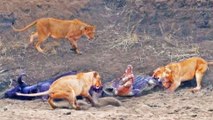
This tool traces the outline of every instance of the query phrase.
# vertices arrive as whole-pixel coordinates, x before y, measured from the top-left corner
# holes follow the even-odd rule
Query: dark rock
[[[157,10],[167,10],[169,7],[167,3],[165,2],[159,2],[155,4],[155,6]]]
[[[63,114],[65,115],[71,115],[71,112],[67,112],[65,113]]]
[[[11,25],[15,22],[16,19],[15,16],[13,12],[8,12],[10,13],[0,13],[0,31],[4,30],[5,28],[9,28],[11,27],[7,27]]]
[[[190,116],[192,117],[197,117],[197,115],[195,114],[193,115]]]
[[[125,0],[103,0],[105,4],[108,8],[114,9],[118,9],[124,7],[126,5],[127,1]]]
[[[6,111],[9,109],[5,107],[3,110]]]

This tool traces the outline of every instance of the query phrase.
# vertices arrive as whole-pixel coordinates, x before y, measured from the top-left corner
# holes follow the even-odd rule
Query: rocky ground
[[[0,93],[2,94],[6,90],[12,87],[10,83],[11,79],[16,79],[19,74],[24,72],[32,78],[25,82],[32,84],[50,77],[56,74],[72,70],[82,71],[95,70],[100,73],[104,82],[108,81],[121,75],[129,63],[133,65],[135,74],[148,75],[156,68],[167,63],[177,61],[194,56],[200,56],[207,60],[213,60],[213,2],[210,0],[145,0],[72,0],[68,1],[48,0],[24,0],[20,1],[14,0],[2,0],[0,6]],[[88,110],[78,111],[67,109],[50,110],[48,104],[39,100],[27,101],[0,99],[1,113],[0,118],[5,119],[68,119],[72,118],[79,119],[141,119],[201,119],[211,120],[213,118],[212,114],[213,92],[212,94],[213,79],[213,67],[209,65],[209,69],[204,78],[202,91],[195,94],[190,93],[187,89],[179,89],[175,94],[169,94],[161,90],[136,98],[127,98],[123,99],[123,106],[119,107],[108,106],[99,108],[89,108]],[[96,38],[92,41],[87,41],[85,37],[82,37],[78,44],[83,54],[78,56],[71,51],[67,40],[63,40],[57,41],[51,38],[41,45],[46,50],[45,54],[38,53],[33,46],[26,48],[29,41],[29,36],[34,30],[33,28],[21,33],[14,32],[10,26],[13,22],[15,27],[20,28],[41,17],[51,17],[63,19],[70,19],[77,18],[82,20],[97,27]]]

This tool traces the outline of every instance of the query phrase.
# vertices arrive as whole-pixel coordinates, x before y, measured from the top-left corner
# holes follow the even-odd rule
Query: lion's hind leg
[[[34,39],[38,37],[38,33],[36,32],[32,32],[32,34],[30,36],[30,42],[24,46],[26,47],[24,48],[29,48],[32,44],[34,40]]]
[[[40,46],[42,42],[46,39],[47,39],[48,36],[42,36],[40,37],[39,35],[38,40],[38,41],[35,46],[38,51],[42,53],[44,53],[44,52],[43,48],[42,50]]]
[[[38,36],[38,32],[33,32],[30,37],[30,41],[29,45],[33,43],[35,37],[36,39]]]
[[[208,67],[207,64],[202,64],[204,65],[200,65],[196,71],[195,76],[196,80],[196,84],[197,84],[195,88],[191,89],[192,92],[196,92],[200,90],[201,89],[201,85],[202,79]]]
[[[65,98],[74,109],[79,110],[80,110],[80,107],[77,103],[76,95],[73,89],[71,93],[67,93],[70,94]]]
[[[53,101],[53,98],[51,97],[49,97],[48,102],[53,110],[54,109],[56,108],[56,106]]]
[[[40,46],[42,42],[44,42],[49,36],[49,34],[47,30],[45,29],[40,29],[36,30],[39,32],[37,32],[38,36],[38,40],[36,44],[35,45],[36,48],[39,52],[44,53],[44,52],[43,48],[42,50]]]
[[[55,92],[51,92],[49,96],[48,102],[52,108],[53,109],[57,108],[56,107],[56,105],[55,105],[53,100],[56,99],[66,99],[68,95],[68,94],[62,91],[53,91]]]

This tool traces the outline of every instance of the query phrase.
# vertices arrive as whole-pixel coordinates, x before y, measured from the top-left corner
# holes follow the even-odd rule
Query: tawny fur
[[[154,69],[153,77],[158,78],[160,79],[162,83],[165,88],[169,88],[167,89],[172,92],[174,91],[180,86],[181,82],[191,80],[195,77],[196,79],[197,86],[193,89],[192,90],[193,92],[197,91],[201,89],[201,85],[202,79],[205,73],[208,68],[208,64],[212,64],[212,62],[209,62],[209,63],[203,59],[199,57],[193,57],[179,62],[177,63],[171,63],[165,66],[160,67],[155,70]]]
[[[33,33],[30,37],[30,45],[33,41],[35,37],[36,38],[37,36],[38,40],[37,43],[35,45],[36,49],[40,52],[44,53],[40,46],[42,42],[43,42],[50,36],[55,39],[66,38],[68,39],[73,50],[75,50],[76,53],[81,54],[80,50],[78,49],[77,42],[80,38],[80,37],[84,35],[90,40],[92,40],[94,37],[96,27],[83,22],[77,19],[71,20],[62,20],[51,18],[41,18],[31,23],[25,27],[21,29],[17,29],[12,26],[13,29],[18,32],[24,31],[29,28],[35,25],[36,27],[36,32]]]
[[[102,86],[101,80],[99,73],[93,71],[91,72],[83,73],[79,73],[76,75],[71,75],[62,77],[57,80],[51,85],[49,90],[44,92],[33,94],[27,94],[17,93],[18,96],[38,96],[47,95],[48,93],[49,97],[48,102],[53,109],[57,108],[56,107],[53,101],[55,99],[64,99],[68,101],[72,106],[75,109],[80,109],[80,108],[76,101],[76,96],[82,96],[86,98],[92,105],[96,105],[95,104],[92,98],[89,93],[89,89],[93,86],[98,87]]]

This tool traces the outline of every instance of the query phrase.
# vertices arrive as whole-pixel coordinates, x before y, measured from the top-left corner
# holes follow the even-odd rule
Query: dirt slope
[[[20,1],[14,0],[2,0],[0,6],[0,91],[1,93],[10,87],[10,79],[16,79],[19,74],[23,72],[27,73],[32,78],[25,81],[32,84],[50,77],[56,74],[71,70],[83,71],[94,70],[99,71],[104,81],[108,81],[112,79],[120,76],[128,64],[133,64],[135,74],[149,74],[154,69],[159,66],[193,56],[200,56],[208,60],[213,60],[213,2],[210,0],[168,0],[74,0],[65,1],[51,0],[24,0]],[[155,119],[159,117],[165,120],[168,116],[172,119],[189,119],[198,119],[205,118],[210,120],[212,109],[207,105],[212,104],[213,66],[209,66],[209,69],[205,75],[203,85],[205,90],[197,95],[188,95],[186,88],[180,91],[176,94],[171,96],[166,93],[161,94],[166,97],[161,99],[171,102],[168,103],[175,112],[177,108],[179,112],[168,113],[169,109],[164,112],[166,104],[159,108],[147,107],[144,102],[151,99],[150,104],[161,103],[160,92],[154,93],[134,99],[127,99],[124,107],[111,109],[121,112],[111,115],[105,114],[104,111],[112,108],[94,109],[85,112],[89,114],[81,118],[86,119],[89,115],[92,119],[100,110],[100,116],[96,119],[116,119],[151,118]],[[29,36],[34,31],[34,27],[24,32],[17,33],[12,30],[10,26],[13,22],[15,27],[20,28],[41,17],[51,17],[63,19],[69,19],[78,18],[97,27],[96,38],[92,41],[87,41],[85,37],[81,38],[78,44],[84,55],[77,55],[70,51],[70,47],[68,41],[64,40],[57,41],[51,38],[41,45],[46,50],[46,54],[38,53],[33,46],[26,48],[26,46],[29,42]],[[53,117],[53,114],[58,114],[58,119],[62,118],[67,119],[71,117],[62,114],[71,110],[58,110],[49,112],[48,107],[45,103],[35,101],[27,102],[8,100],[0,100],[1,105],[5,106],[9,106],[2,116],[5,120],[10,116],[16,118],[29,113],[28,117],[22,119],[47,119]],[[132,117],[124,116],[122,111],[133,106],[132,110],[138,105],[133,102],[135,101],[139,102],[141,111],[131,113]],[[72,111],[71,116],[80,115],[86,113],[81,111],[78,112]],[[182,102],[182,95],[187,98]],[[146,110],[148,116],[142,114]],[[172,106],[178,102],[179,106]],[[14,111],[22,111],[24,112],[17,113]],[[195,108],[196,115],[193,114]],[[199,103],[198,107],[195,103]],[[0,110],[4,110],[3,106]],[[159,113],[155,114],[159,109]],[[172,99],[178,100],[176,102]],[[26,107],[22,106],[24,103]],[[41,115],[45,112],[44,116]]]

